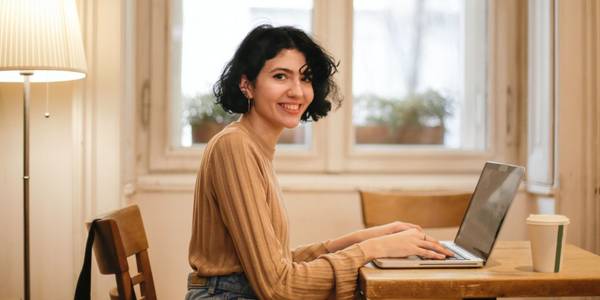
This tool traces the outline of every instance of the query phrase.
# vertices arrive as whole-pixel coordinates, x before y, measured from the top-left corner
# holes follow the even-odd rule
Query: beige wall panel
[[[598,64],[599,58],[598,43],[600,32],[598,17],[600,10],[598,1],[590,0],[560,0],[558,4],[558,81],[559,116],[558,123],[558,167],[559,183],[557,212],[566,215],[571,219],[567,241],[597,254],[600,250],[600,241],[598,237],[600,229],[598,219],[600,208],[598,200],[600,193],[598,187],[599,170],[595,169],[598,161],[599,130],[598,125]]]
[[[536,207],[532,203],[525,192],[522,191],[517,194],[505,219],[499,235],[499,240],[527,240],[527,230],[525,221],[530,213],[537,213]]]
[[[139,204],[149,243],[149,255],[154,278],[157,296],[160,299],[183,299],[186,291],[187,275],[191,270],[187,259],[189,240],[191,234],[193,201],[193,193],[146,193],[134,195],[133,203]]]
[[[6,230],[0,230],[0,279],[0,299],[18,299],[22,288],[22,253],[23,249],[22,242],[22,171],[23,167],[22,156],[23,147],[22,118],[22,86],[18,84],[0,84],[0,217],[0,226]]]
[[[290,241],[291,247],[334,238],[354,230],[362,229],[362,221],[359,198],[357,193],[348,193],[340,192],[334,193],[312,192],[299,192],[295,193],[287,192],[285,195],[285,204],[288,214],[290,226]]]
[[[32,84],[30,115],[30,232],[31,295],[33,299],[67,299],[72,297],[72,286],[73,254],[71,230],[72,226],[73,202],[71,191],[72,186],[71,133],[71,109],[72,87],[71,83],[54,83],[49,85],[49,104],[50,118],[44,118],[45,106],[45,84]],[[23,194],[22,190],[23,144],[22,86],[2,84],[0,88],[0,137],[3,141],[0,150],[0,196],[2,208],[0,212],[0,223],[5,230],[0,233],[2,242],[0,249],[0,281],[0,299],[17,299],[22,296],[23,257],[22,208]]]
[[[72,226],[73,202],[72,193],[72,177],[71,120],[72,83],[57,83],[51,85],[50,92],[51,104],[50,109],[51,117],[47,119],[44,116],[45,103],[44,98],[45,84],[37,84],[32,95],[31,118],[31,137],[30,178],[31,198],[30,204],[31,258],[31,290],[32,299],[67,299],[72,297],[72,272],[74,268],[72,258],[73,254],[71,230]]]

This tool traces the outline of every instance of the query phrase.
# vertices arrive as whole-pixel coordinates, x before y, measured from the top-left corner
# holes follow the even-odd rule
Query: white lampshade
[[[82,40],[79,20],[74,0],[0,0],[0,82],[23,82],[22,72],[34,73],[30,78],[30,82],[47,82],[64,81],[80,79],[85,77],[87,69]]]

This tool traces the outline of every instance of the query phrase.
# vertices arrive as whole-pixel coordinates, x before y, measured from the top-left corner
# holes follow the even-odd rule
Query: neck
[[[284,128],[283,127],[279,128],[259,121],[252,117],[252,112],[244,114],[239,121],[245,124],[254,131],[265,144],[269,146],[274,148]]]

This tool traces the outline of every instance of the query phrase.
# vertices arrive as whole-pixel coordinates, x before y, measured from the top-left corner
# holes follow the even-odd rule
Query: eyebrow
[[[269,71],[269,73],[276,73],[274,72],[282,71],[288,73],[292,73],[294,72],[290,69],[282,67],[277,67]]]

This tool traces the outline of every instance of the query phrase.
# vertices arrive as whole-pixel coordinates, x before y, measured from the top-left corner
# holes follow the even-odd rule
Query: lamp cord
[[[50,83],[46,82],[46,90],[45,97],[46,103],[44,116],[45,118],[49,118],[50,117],[49,108],[49,84]]]

